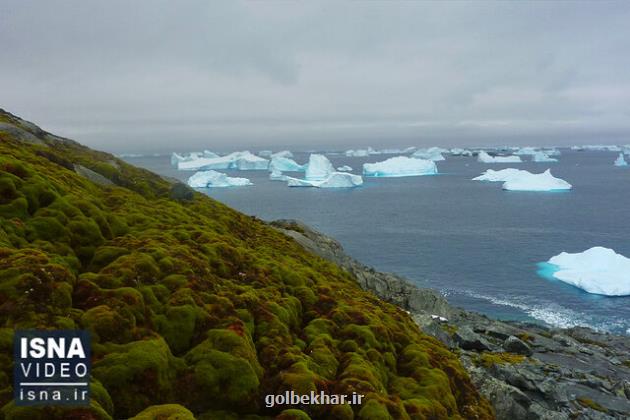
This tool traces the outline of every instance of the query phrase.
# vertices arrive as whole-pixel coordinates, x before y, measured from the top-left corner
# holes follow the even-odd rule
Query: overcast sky
[[[630,2],[391,2],[187,1],[49,1],[1,0],[0,5],[0,106],[49,130],[98,148],[116,152],[191,150],[202,147],[225,150],[286,145],[298,150],[322,147],[503,144],[574,144],[587,142],[630,143]]]

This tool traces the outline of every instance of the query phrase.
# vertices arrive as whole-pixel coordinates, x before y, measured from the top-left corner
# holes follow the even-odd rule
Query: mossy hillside
[[[489,403],[480,398],[456,357],[435,340],[422,334],[406,313],[361,290],[350,274],[302,249],[295,242],[261,222],[237,212],[205,196],[195,193],[190,201],[170,199],[170,184],[153,174],[131,167],[109,155],[36,132],[42,143],[25,143],[0,132],[0,362],[0,416],[7,418],[63,418],[69,410],[17,408],[11,402],[11,330],[18,328],[81,328],[91,331],[93,339],[93,405],[75,413],[83,418],[143,418],[157,412],[185,419],[189,412],[200,418],[303,418],[491,418]],[[265,394],[279,394],[286,390],[366,394],[365,404],[355,407],[320,406],[264,408]],[[71,170],[74,164],[85,166],[113,180],[114,186],[97,185]]]

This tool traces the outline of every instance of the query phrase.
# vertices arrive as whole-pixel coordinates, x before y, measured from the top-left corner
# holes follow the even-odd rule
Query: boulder
[[[469,327],[463,326],[458,329],[455,333],[454,338],[457,343],[462,349],[467,350],[486,351],[491,349],[490,344],[483,337],[476,333]]]
[[[514,336],[510,336],[503,342],[503,348],[508,352],[525,355],[526,356],[531,356],[533,352],[529,346],[525,342],[518,338]]]

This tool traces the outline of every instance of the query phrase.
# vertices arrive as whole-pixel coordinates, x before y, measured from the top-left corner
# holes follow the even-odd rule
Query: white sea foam
[[[522,297],[518,296],[496,297],[483,294],[472,291],[463,291],[464,295],[474,298],[488,301],[496,305],[506,306],[518,309],[531,317],[554,327],[565,328],[569,328],[581,326],[591,328],[598,331],[609,332],[617,332],[626,330],[629,335],[628,321],[623,319],[607,318],[600,321],[583,313],[572,310],[553,302],[537,300],[537,304],[528,302]],[[460,290],[455,293],[462,293]]]

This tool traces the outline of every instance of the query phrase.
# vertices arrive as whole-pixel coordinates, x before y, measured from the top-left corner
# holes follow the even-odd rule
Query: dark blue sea
[[[339,240],[350,255],[379,270],[400,273],[420,286],[439,289],[453,304],[497,318],[535,321],[563,327],[582,325],[618,333],[630,333],[630,297],[608,297],[590,294],[562,282],[545,279],[537,275],[537,264],[563,251],[581,252],[594,246],[605,246],[630,258],[630,169],[612,166],[617,153],[593,151],[580,152],[562,149],[559,163],[483,164],[470,157],[447,157],[446,161],[437,162],[440,175],[402,178],[364,178],[364,186],[353,189],[288,188],[284,182],[268,181],[268,171],[226,171],[229,175],[249,178],[255,186],[204,190],[210,196],[245,213],[267,220],[286,218],[298,219]],[[555,176],[565,179],[573,185],[573,191],[561,193],[509,192],[501,190],[501,183],[487,183],[470,180],[488,168],[500,169],[511,167],[537,172],[550,168]],[[130,163],[185,181],[193,172],[180,172],[170,166],[170,156],[126,158]],[[365,158],[349,158],[339,154],[326,154],[335,166],[348,165],[360,174],[363,162],[377,162],[393,155],[375,155]],[[307,162],[308,153],[295,153],[296,162]]]

